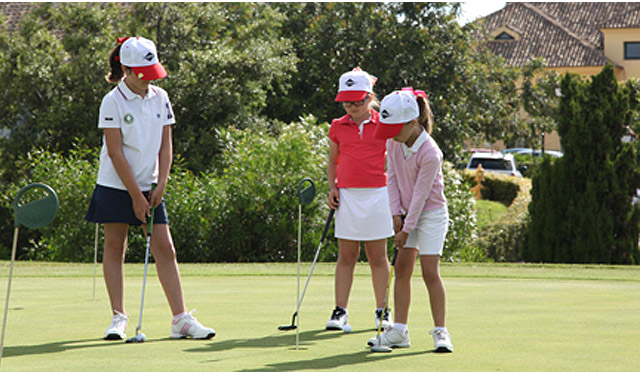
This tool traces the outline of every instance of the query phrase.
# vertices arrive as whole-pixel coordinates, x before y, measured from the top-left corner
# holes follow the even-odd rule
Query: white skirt
[[[379,188],[340,188],[340,205],[335,214],[335,237],[337,238],[358,241],[367,241],[384,239],[394,235],[393,230],[393,222],[390,209],[388,196],[386,187]]]

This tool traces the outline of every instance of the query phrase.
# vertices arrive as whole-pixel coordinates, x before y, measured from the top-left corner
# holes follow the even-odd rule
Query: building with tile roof
[[[619,80],[625,80],[631,77],[640,77],[640,3],[632,2],[507,2],[504,8],[483,18],[483,28],[488,36],[487,46],[493,52],[504,57],[508,65],[522,67],[533,57],[542,57],[546,60],[548,68],[564,73],[569,72],[585,75],[597,74],[608,62],[614,65],[616,76]]]
[[[19,27],[19,23],[21,19],[24,14],[28,13],[34,4],[26,2],[0,2],[0,13],[3,14],[5,23],[9,32],[15,32]]]

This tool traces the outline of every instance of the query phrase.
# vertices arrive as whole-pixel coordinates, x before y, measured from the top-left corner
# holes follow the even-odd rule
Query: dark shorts
[[[127,191],[112,188],[99,185],[96,185],[91,200],[85,219],[90,222],[99,223],[125,223],[131,225],[138,226],[143,223],[136,218],[133,210],[131,197]],[[161,204],[155,208],[153,224],[168,224],[168,219],[164,199]],[[149,192],[142,192],[148,198]]]

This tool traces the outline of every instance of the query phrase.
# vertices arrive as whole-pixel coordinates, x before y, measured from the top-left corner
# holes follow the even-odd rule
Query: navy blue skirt
[[[116,189],[99,185],[96,185],[91,200],[88,210],[85,216],[85,220],[96,223],[125,223],[131,225],[138,226],[143,223],[137,219],[133,210],[132,200],[128,191]],[[153,224],[168,224],[168,218],[164,201],[155,208]],[[149,191],[142,193],[148,198]]]

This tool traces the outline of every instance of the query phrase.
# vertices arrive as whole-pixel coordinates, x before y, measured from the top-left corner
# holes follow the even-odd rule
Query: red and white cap
[[[419,107],[416,99],[416,95],[409,91],[405,90],[397,90],[385,96],[381,102],[380,109],[380,125],[377,126],[374,136],[381,139],[393,138],[398,135],[406,123],[418,118],[420,114]]]
[[[153,41],[140,37],[130,37],[123,40],[120,50],[120,64],[131,68],[138,78],[149,81],[163,78],[167,76],[166,70],[160,63],[158,59],[156,47]]]
[[[369,93],[373,93],[373,87],[377,79],[377,78],[360,69],[358,66],[352,71],[345,73],[340,77],[339,84],[339,90],[335,100],[337,102],[354,102],[363,100]]]

